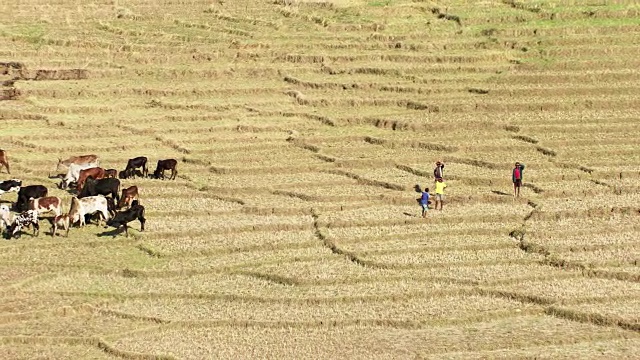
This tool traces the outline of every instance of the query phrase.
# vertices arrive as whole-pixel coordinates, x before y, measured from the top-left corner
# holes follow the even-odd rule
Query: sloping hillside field
[[[57,188],[57,158],[97,153],[102,168],[124,170],[128,159],[146,155],[152,173],[159,159],[178,159],[176,180],[144,178],[121,179],[122,188],[137,185],[148,222],[143,233],[137,220],[130,223],[129,235],[92,223],[52,237],[47,213],[42,215],[39,237],[26,228],[20,238],[0,240],[0,359],[279,359],[466,358],[633,359],[640,352],[640,6],[628,1],[584,0],[573,1],[161,0],[121,1],[21,0],[0,3],[0,149],[6,150],[12,173],[0,169],[0,180],[21,179],[24,186],[41,184],[63,200],[65,213],[75,192]],[[432,210],[422,219],[414,185],[433,187],[435,161],[445,162],[445,210]],[[525,165],[521,197],[513,197],[512,170],[517,160]],[[13,205],[18,195],[14,191],[1,196],[2,205]]]

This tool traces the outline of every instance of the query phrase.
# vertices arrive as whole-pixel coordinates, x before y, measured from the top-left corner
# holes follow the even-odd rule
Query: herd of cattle
[[[52,212],[54,216],[48,219],[52,226],[51,235],[55,237],[58,227],[64,228],[67,237],[72,225],[84,226],[94,214],[99,216],[98,227],[104,219],[107,226],[113,226],[118,230],[122,225],[128,238],[128,223],[137,219],[141,225],[141,231],[144,231],[145,219],[145,208],[139,202],[137,185],[120,190],[120,180],[138,177],[147,177],[165,180],[165,171],[171,171],[170,179],[175,179],[177,174],[177,163],[176,159],[159,160],[154,174],[148,174],[147,157],[138,157],[128,160],[126,168],[119,172],[115,169],[104,169],[99,166],[98,155],[84,155],[82,156],[73,156],[65,160],[59,159],[56,170],[67,168],[67,175],[59,175],[52,178],[63,178],[57,187],[69,190],[73,194],[68,212],[64,214],[61,197],[48,196],[48,188],[43,185],[23,185],[21,180],[15,179],[0,181],[0,195],[9,192],[18,192],[17,200],[13,206],[18,215],[12,215],[10,207],[5,204],[0,204],[0,231],[6,231],[6,238],[19,237],[23,228],[33,226],[35,236],[39,235],[39,216],[43,213]],[[10,168],[5,150],[0,150],[0,171],[4,165],[10,175]]]

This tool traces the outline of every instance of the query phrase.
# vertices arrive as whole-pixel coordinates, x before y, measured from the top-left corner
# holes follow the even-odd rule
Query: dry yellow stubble
[[[529,358],[544,355],[553,358],[634,358],[638,347],[636,317],[637,250],[634,242],[638,219],[638,108],[637,7],[453,1],[449,3],[375,1],[173,2],[160,5],[146,1],[114,6],[78,5],[68,0],[48,4],[29,0],[0,5],[7,21],[0,37],[3,59],[0,63],[0,148],[8,151],[12,175],[0,168],[0,181],[18,176],[27,185],[42,184],[68,204],[72,193],[54,188],[59,179],[48,178],[59,157],[97,152],[103,167],[122,170],[129,158],[147,155],[152,172],[158,159],[178,159],[178,180],[122,179],[121,187],[138,186],[148,220],[146,232],[131,222],[131,237],[96,236],[110,230],[92,226],[71,230],[69,238],[46,236],[49,226],[43,219],[43,235],[2,242],[0,255],[2,314],[1,358],[158,357],[168,353],[180,358]],[[443,212],[430,211],[428,219],[421,219],[413,185],[431,186],[434,161],[446,162],[447,195]],[[512,199],[511,169],[515,160],[526,163],[521,199]],[[16,201],[16,193],[2,194],[2,203]],[[154,316],[181,321],[159,325]]]

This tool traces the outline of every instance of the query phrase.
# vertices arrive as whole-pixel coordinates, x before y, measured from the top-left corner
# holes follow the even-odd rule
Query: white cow
[[[11,215],[9,206],[5,205],[0,205],[0,231],[4,230],[10,226],[13,222],[12,216]]]
[[[101,213],[105,222],[109,220],[108,202],[107,198],[102,195],[97,195],[95,196],[84,197],[79,200],[76,196],[72,197],[72,200],[68,216],[69,215],[73,224],[79,221],[81,227],[85,225],[85,214],[93,214],[97,212]],[[101,222],[97,225],[100,226]]]
[[[91,162],[93,163],[75,164],[70,164],[67,173],[63,179],[59,186],[60,189],[66,189],[69,185],[69,184],[73,182],[78,182],[79,178],[80,171],[86,169],[95,167],[99,166],[97,162]]]

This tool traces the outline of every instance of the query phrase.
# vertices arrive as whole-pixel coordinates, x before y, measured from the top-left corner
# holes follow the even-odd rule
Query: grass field
[[[148,156],[152,172],[158,159],[179,159],[177,180],[122,179],[122,186],[138,185],[148,220],[144,233],[134,221],[129,239],[92,224],[52,239],[46,220],[37,239],[28,231],[19,239],[0,241],[0,359],[200,359],[211,358],[452,359],[477,358],[530,359],[634,359],[640,351],[640,91],[640,6],[626,1],[586,0],[567,1],[281,0],[213,0],[112,1],[26,0],[0,3],[0,148],[8,152],[12,175],[1,169],[0,180],[19,178],[26,185],[43,184],[68,207],[72,193],[58,189],[52,175],[59,157],[97,153],[104,168],[124,169],[128,158]],[[446,209],[421,217],[414,185],[432,186],[432,170],[436,160],[445,161]],[[511,169],[517,160],[526,164],[521,198],[512,198]],[[16,193],[3,194],[2,203],[15,202]]]

